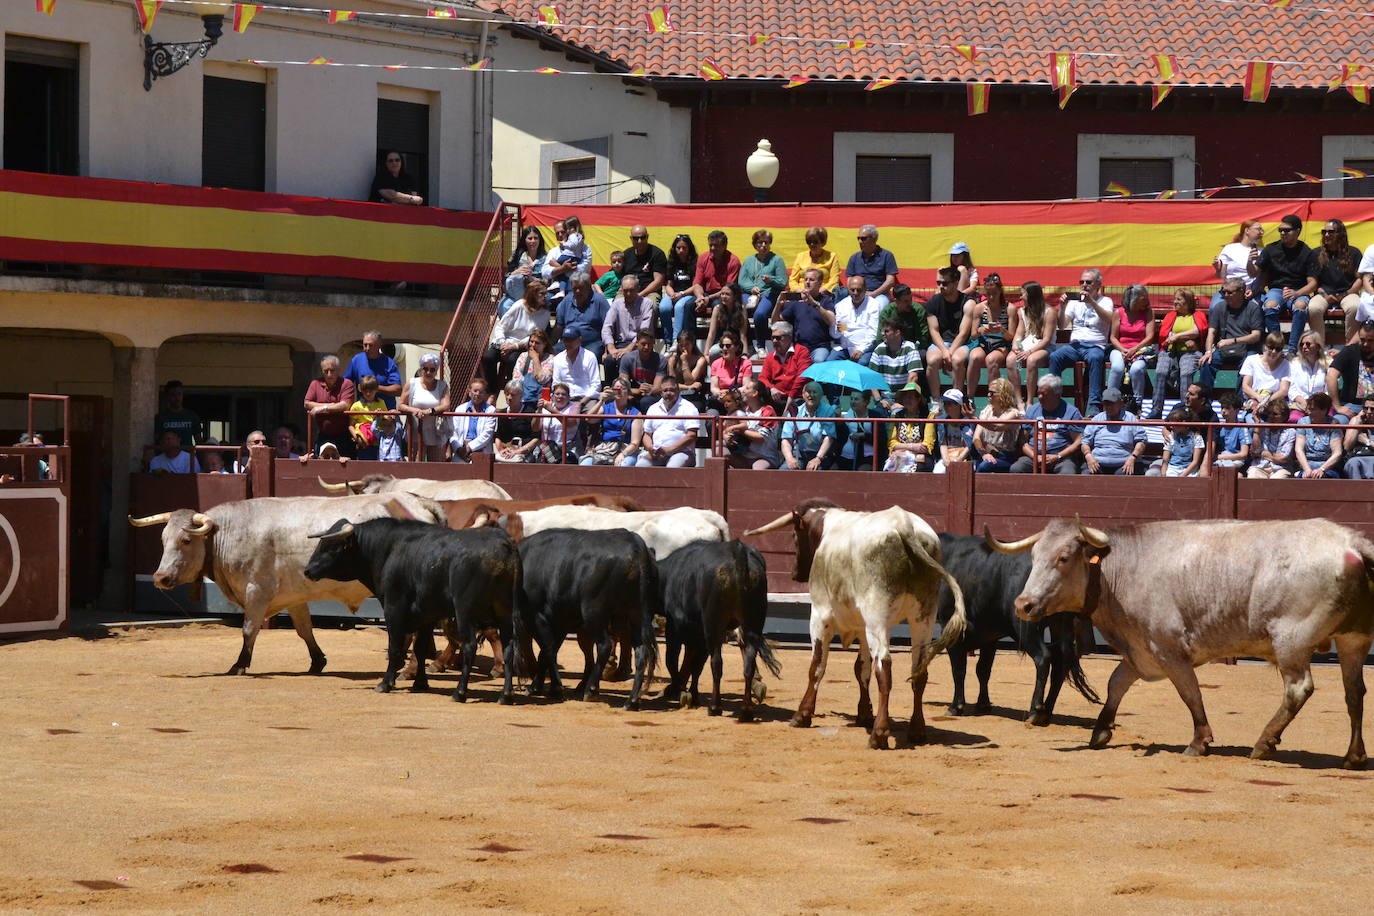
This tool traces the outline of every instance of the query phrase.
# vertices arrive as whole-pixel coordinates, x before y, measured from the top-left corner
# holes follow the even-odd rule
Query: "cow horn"
[[[216,522],[206,514],[197,512],[192,515],[192,523],[195,527],[186,529],[188,534],[196,536],[206,536],[215,528]]]
[[[318,483],[326,492],[335,493],[342,493],[349,491],[349,483],[330,483],[317,476]]]
[[[1109,544],[1109,537],[1106,532],[1083,524],[1077,515],[1075,519],[1079,531],[1080,537],[1086,542],[1092,546],[1099,549],[1106,548]]]
[[[338,530],[328,530],[309,534],[307,538],[314,539],[333,539],[349,535],[353,533],[354,527],[352,523],[346,523]]]
[[[171,512],[163,512],[157,514],[145,517],[137,518],[130,516],[129,523],[136,527],[146,527],[165,524],[170,518],[172,514]]]
[[[348,481],[347,486],[350,491],[355,494],[360,494],[364,486],[364,481],[360,479],[358,480],[354,480]]]
[[[772,521],[760,527],[743,532],[742,536],[754,536],[763,534],[778,530],[794,523],[795,516],[793,512],[789,512]]]
[[[1023,552],[1031,548],[1043,536],[1043,530],[1025,538],[1011,542],[998,541],[992,534],[989,527],[984,525],[984,541],[989,548],[999,553],[1012,554]]]

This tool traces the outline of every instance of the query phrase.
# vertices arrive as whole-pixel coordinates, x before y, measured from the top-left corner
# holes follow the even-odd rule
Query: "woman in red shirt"
[[[1120,388],[1124,377],[1129,373],[1134,404],[1130,405],[1137,412],[1144,400],[1148,363],[1157,353],[1157,329],[1146,286],[1135,284],[1127,287],[1123,297],[1123,305],[1117,308],[1113,317],[1109,340],[1111,348],[1106,386]]]

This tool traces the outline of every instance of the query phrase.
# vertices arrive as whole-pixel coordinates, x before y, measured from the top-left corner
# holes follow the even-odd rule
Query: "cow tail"
[[[640,581],[642,616],[641,642],[648,654],[646,672],[643,686],[646,691],[652,683],[658,660],[658,647],[656,631],[656,619],[664,615],[663,602],[657,562],[648,554],[648,561],[643,564],[643,574]]]
[[[913,530],[904,533],[903,542],[917,564],[936,571],[944,578],[950,590],[954,603],[954,609],[950,618],[945,624],[939,637],[922,652],[922,657],[913,670],[912,677],[917,677],[924,673],[931,661],[939,654],[961,638],[967,626],[967,617],[962,591],[954,577],[925,548]],[[917,647],[913,646],[913,651],[917,651]]]
[[[746,617],[749,609],[762,609],[759,619],[766,620],[767,604],[767,583],[766,568],[759,557],[759,563],[750,562],[756,553],[740,542],[736,540],[734,552],[737,568],[737,581],[744,583],[743,602]],[[763,636],[762,628],[758,631],[741,626],[739,630],[741,641],[754,650],[758,661],[765,665],[774,677],[781,677],[781,664],[775,655],[773,644]]]

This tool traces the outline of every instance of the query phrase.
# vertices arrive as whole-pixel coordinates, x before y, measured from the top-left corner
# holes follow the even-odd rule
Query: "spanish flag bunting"
[[[233,14],[233,30],[237,33],[244,33],[261,7],[256,4],[235,4]]]
[[[1215,187],[1202,190],[1199,196],[1203,199],[1209,199],[1211,198],[1220,192],[1226,189],[1225,187]]]
[[[673,21],[671,12],[667,6],[659,6],[654,8],[649,12],[644,14],[649,33],[667,33],[675,31],[675,25]]]
[[[335,63],[335,60],[323,57],[315,57],[307,62],[308,65],[327,65]]]
[[[488,68],[492,62],[493,58],[491,57],[486,57],[463,68],[463,69],[472,71],[483,70]]]
[[[811,78],[799,76],[797,76],[786,81],[783,87],[785,89],[795,88],[806,84],[812,81]]]
[[[328,13],[328,20],[331,24],[335,24],[355,20],[358,12],[346,10],[330,10]]]
[[[699,71],[702,78],[711,81],[717,81],[727,79],[712,57],[703,58],[699,66]]]
[[[1295,172],[1300,178],[1309,183],[1322,183],[1322,179],[1306,173],[1299,172]]]
[[[1061,110],[1065,109],[1068,102],[1071,97],[1077,89],[1077,85],[1070,85],[1059,88],[1057,91],[1059,96],[1058,106]]]
[[[265,65],[261,61],[254,59],[239,59],[239,63],[247,63],[256,66],[261,67]]]
[[[1172,189],[1168,190],[1162,191],[1157,195],[1157,200],[1163,200],[1172,199],[1176,197],[1179,191]]]
[[[1350,178],[1354,178],[1361,179],[1370,177],[1368,173],[1359,169],[1348,167],[1341,167],[1337,170],[1342,174]]]
[[[1178,69],[1177,61],[1175,55],[1171,54],[1157,54],[1152,56],[1158,71],[1161,82],[1172,83],[1176,80]]]
[[[149,34],[156,16],[162,5],[161,0],[135,0],[135,6],[142,32]]]
[[[1055,89],[1062,90],[1066,87],[1076,86],[1077,82],[1076,65],[1076,54],[1060,52],[1056,52],[1051,55],[1050,64],[1050,83]]]
[[[749,46],[760,46],[766,43],[772,36],[764,33],[753,33],[749,40]]]
[[[1124,186],[1114,181],[1108,183],[1105,189],[1107,193],[1116,195],[1122,197],[1128,197],[1132,196],[1132,192]]]
[[[637,77],[646,76],[648,71],[643,67],[636,67],[627,72],[627,76]]]
[[[1370,90],[1368,85],[1351,83],[1345,86],[1350,95],[1358,102],[1363,105],[1370,104]]]
[[[408,68],[408,64],[403,62],[404,63],[393,65],[384,65],[383,69],[390,71],[400,71]]]
[[[1328,84],[1328,91],[1333,92],[1347,84],[1350,79],[1363,69],[1363,65],[1346,63],[1341,65],[1338,75],[1330,80]]]
[[[1292,4],[1293,0],[1265,0],[1266,5],[1277,8],[1287,8]]]
[[[554,75],[561,74],[563,71],[550,67],[542,67],[535,70],[534,72],[538,74],[549,75]]]
[[[36,0],[36,11],[44,14],[50,16],[52,15],[56,4],[56,0]]]
[[[1170,84],[1155,84],[1151,86],[1152,100],[1152,109],[1157,108],[1162,102],[1172,91],[1174,87]]]
[[[843,50],[859,50],[865,48],[868,44],[867,40],[859,39],[854,39],[836,43],[835,48]]]
[[[1270,183],[1266,180],[1238,177],[1236,180],[1239,184],[1251,187],[1262,187],[1266,186]]]
[[[1243,85],[1243,97],[1245,101],[1262,103],[1266,101],[1269,93],[1272,79],[1273,63],[1265,61],[1249,61],[1246,66],[1246,73]]]
[[[539,16],[544,25],[549,26],[557,26],[562,24],[563,20],[560,8],[556,4],[540,5],[537,9]]]
[[[873,80],[864,87],[864,91],[876,91],[890,86],[896,83],[897,79],[882,78]]]
[[[426,18],[447,19],[452,19],[457,17],[457,11],[452,7],[442,7],[440,8],[432,8],[426,11]]]
[[[988,113],[990,87],[991,83],[985,82],[966,83],[967,97],[967,113],[969,117]]]
[[[976,63],[978,55],[979,49],[976,45],[970,44],[957,44],[951,46],[954,51],[963,57],[970,63]]]

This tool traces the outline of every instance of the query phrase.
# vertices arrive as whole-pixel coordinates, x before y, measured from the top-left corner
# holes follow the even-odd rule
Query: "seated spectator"
[[[789,288],[794,292],[802,290],[806,271],[814,268],[821,272],[821,289],[833,293],[840,281],[840,274],[837,256],[825,248],[828,241],[828,231],[822,226],[812,226],[803,234],[808,249],[798,253],[794,260],[789,276]]]
[[[369,192],[369,201],[405,205],[418,206],[423,205],[425,199],[420,195],[418,184],[406,169],[403,154],[395,150],[389,150],[384,154],[382,167],[377,170]]]
[[[821,385],[813,381],[807,381],[801,391],[802,403],[793,419],[783,423],[780,445],[783,462],[782,467],[791,470],[803,469],[808,470],[829,469],[835,462],[837,430],[835,422],[821,422],[820,418],[835,417],[835,409],[826,398]]]
[[[896,398],[903,415],[912,419],[888,425],[888,456],[884,465],[884,471],[903,473],[912,473],[931,470],[934,462],[933,454],[936,446],[935,425],[925,422],[926,412],[926,399],[919,383],[913,381],[896,390]]]
[[[845,283],[849,295],[835,303],[835,323],[832,328],[832,334],[837,342],[827,358],[831,360],[847,359],[862,365],[868,365],[872,351],[878,343],[878,316],[886,301],[880,304],[876,298],[868,294],[862,277],[852,276]]]
[[[581,336],[575,326],[564,327],[562,334],[564,349],[550,360],[553,384],[564,383],[568,386],[575,408],[575,413],[587,413],[596,402],[601,392],[601,364],[597,357],[583,345]]]
[[[646,411],[640,452],[633,457],[635,466],[653,466],[678,468],[695,466],[696,460],[696,442],[700,427],[699,413],[694,405],[681,396],[677,380],[671,376],[663,379],[660,390],[661,398]]]
[[[1176,379],[1178,391],[1182,394],[1191,386],[1207,333],[1207,313],[1196,311],[1196,298],[1191,291],[1180,289],[1174,294],[1173,311],[1165,315],[1159,330],[1161,344],[1157,362],[1152,405],[1145,419],[1157,420],[1162,417],[1163,404],[1168,385]],[[1224,301],[1222,293],[1218,291],[1217,295]]]
[[[940,374],[942,370],[951,373],[954,388],[963,388],[966,365],[967,350],[964,346],[967,340],[967,329],[963,314],[969,298],[957,292],[958,273],[954,268],[940,268],[939,292],[925,303],[930,344],[925,359],[928,390],[932,397],[941,390]]]
[[[761,470],[778,468],[782,461],[778,439],[779,431],[776,410],[767,402],[765,390],[756,379],[746,379],[739,390],[743,397],[739,422],[723,424],[722,433],[725,445],[729,452],[728,463],[733,467]]]
[[[396,409],[397,397],[402,391],[400,371],[394,359],[383,352],[383,340],[380,331],[368,330],[362,336],[363,350],[352,357],[344,375],[358,391],[363,376],[372,375],[376,378],[378,394],[387,411]]]
[[[1147,287],[1134,283],[1123,293],[1123,305],[1114,311],[1109,340],[1111,348],[1108,357],[1107,387],[1120,387],[1129,375],[1132,398],[1129,406],[1138,411],[1144,404],[1148,365],[1157,354],[1157,329]]]
[[[1359,305],[1357,311],[1345,313],[1346,331],[1343,339],[1348,343],[1355,342],[1358,329],[1366,322],[1374,320],[1374,243],[1365,250],[1358,268],[1360,279]]]
[[[1219,429],[1217,436],[1217,451],[1213,463],[1214,467],[1231,467],[1243,469],[1250,455],[1251,431],[1239,421],[1239,415],[1242,404],[1240,395],[1233,391],[1225,391],[1219,397],[1223,420],[1230,425]]]
[[[1290,422],[1296,423],[1307,413],[1307,399],[1314,393],[1327,390],[1327,373],[1329,362],[1324,345],[1314,332],[1308,331],[1301,336],[1298,343],[1298,355],[1288,363]],[[1341,422],[1342,417],[1338,413],[1336,422]]]
[[[1274,398],[1288,399],[1290,385],[1288,361],[1284,358],[1284,337],[1278,332],[1266,335],[1263,352],[1246,357],[1240,371],[1241,390],[1245,400],[1244,407],[1252,416],[1262,412],[1265,405]]]
[[[1311,396],[1308,400],[1308,415],[1300,420],[1297,427],[1294,455],[1299,470],[1295,476],[1311,479],[1339,478],[1343,451],[1343,432],[1336,428],[1314,428],[1314,424],[1335,424],[1330,414],[1331,397],[1323,392]]]
[[[578,463],[582,465],[633,465],[643,439],[641,411],[629,402],[631,385],[627,379],[619,377],[599,395],[599,417],[586,420],[591,440],[590,446]]]
[[[635,348],[622,357],[618,370],[618,377],[626,380],[630,385],[630,395],[642,412],[659,399],[662,383],[666,375],[667,360],[654,349],[655,338],[650,330],[640,330],[637,335]]]
[[[163,409],[155,414],[153,442],[160,442],[163,432],[170,429],[176,432],[182,446],[189,449],[204,442],[206,437],[204,423],[195,412],[184,407],[184,390],[181,380],[170,380],[163,387]]]
[[[1056,377],[1079,361],[1086,362],[1088,378],[1088,414],[1093,415],[1100,409],[1110,331],[1115,312],[1112,298],[1102,295],[1102,275],[1099,269],[1085,269],[1080,278],[1081,293],[1065,293],[1061,300],[1061,325],[1071,329],[1069,343],[1053,348],[1049,359],[1048,371]]]
[[[498,415],[495,436],[495,460],[504,463],[519,463],[528,461],[539,440],[529,417],[510,417],[511,413],[522,413],[523,383],[518,380],[512,380],[505,389],[506,409]]]
[[[968,423],[938,423],[935,433],[939,457],[932,470],[937,474],[945,473],[951,464],[971,460],[973,455],[972,438],[972,429]],[[961,391],[952,387],[941,396],[939,408],[932,407],[931,419],[968,419],[967,403]]]
[[[312,381],[305,394],[304,405],[309,421],[316,426],[316,457],[352,457],[355,452],[352,438],[349,432],[349,419],[345,412],[356,398],[353,383],[342,377],[339,358],[328,354],[321,361],[321,378]]]
[[[861,249],[849,257],[845,270],[846,279],[858,276],[864,279],[868,295],[874,299],[878,312],[888,304],[890,290],[897,283],[898,266],[892,253],[878,245],[879,231],[873,224],[865,224],[859,228],[857,238]]]
[[[26,431],[20,434],[14,447],[34,447],[41,448],[45,445],[41,432],[35,432],[31,433]],[[37,460],[38,470],[38,479],[43,480],[50,479],[50,471],[48,463],[42,457]],[[11,474],[0,475],[0,483],[11,483],[16,481]]]
[[[1038,385],[1039,400],[1026,409],[1025,416],[1030,422],[1040,419],[1068,421],[1049,425],[1046,430],[1044,460],[1047,473],[1078,474],[1078,457],[1084,433],[1081,423],[1071,423],[1084,419],[1078,409],[1062,397],[1062,382],[1058,375],[1049,374],[1040,378]],[[1033,427],[1028,425],[1026,440],[1021,447],[1021,456],[1012,465],[1010,473],[1029,473],[1034,470],[1039,446]]]
[[[742,262],[739,279],[739,285],[745,297],[744,305],[751,315],[757,349],[761,352],[765,350],[769,336],[769,325],[775,302],[788,285],[788,271],[782,258],[771,249],[773,235],[769,230],[761,229],[753,233],[752,243],[755,252]],[[747,333],[743,340],[746,345],[749,339]]]
[[[443,428],[444,414],[450,408],[450,395],[447,382],[437,376],[441,358],[435,353],[425,353],[419,360],[419,376],[408,381],[398,401],[398,409],[404,414],[414,419],[420,429],[420,439],[425,451],[425,461],[442,461],[447,438]]]
[[[384,411],[388,409],[379,394],[378,380],[376,376],[368,374],[361,377],[358,387],[357,399],[349,406],[349,430],[355,449],[355,457],[361,460],[378,460],[378,439],[375,429],[376,415],[371,413],[364,413],[360,411]]]
[[[1246,300],[1252,299],[1262,311],[1262,334],[1280,331],[1280,320],[1284,311],[1292,311],[1294,342],[1307,323],[1306,309],[1317,284],[1314,253],[1301,239],[1302,221],[1297,215],[1291,214],[1281,218],[1278,228],[1279,240],[1264,247],[1256,259],[1249,262],[1247,270],[1252,279],[1250,286],[1254,293],[1246,293]],[[1223,294],[1231,280],[1223,281]],[[1212,307],[1214,326],[1217,304]],[[1312,323],[1314,327],[1319,323],[1314,319]]]
[[[526,283],[532,278],[538,278],[539,272],[547,257],[543,236],[536,226],[527,226],[522,232],[519,243],[506,264],[506,275],[503,286],[505,295],[498,305],[498,317],[503,316],[509,308],[524,297]]]
[[[709,378],[710,395],[707,400],[708,406],[715,410],[721,410],[723,397],[729,391],[738,389],[753,376],[753,362],[743,353],[742,338],[733,332],[728,331],[720,337],[719,347],[721,355],[710,363]]]
[[[904,336],[901,322],[896,317],[889,317],[882,322],[881,341],[873,351],[868,366],[884,378],[890,391],[872,391],[871,396],[877,401],[875,411],[884,416],[889,416],[901,409],[895,394],[910,382],[919,382],[922,374],[923,362],[920,349]],[[896,291],[906,290],[909,302],[910,289],[900,285]],[[893,303],[901,302],[900,296]]]
[[[555,350],[560,352],[565,345],[561,343],[569,330],[576,332],[582,346],[598,364],[597,372],[600,373],[600,361],[603,354],[603,330],[609,314],[610,305],[592,283],[588,274],[578,271],[570,277],[571,294],[563,298],[558,305],[555,316],[556,339],[560,341]]]
[[[240,456],[233,463],[233,473],[240,474],[248,473],[251,466],[252,448],[256,446],[268,446],[268,438],[262,430],[254,430],[248,434],[245,440],[245,444]]]
[[[1164,447],[1162,459],[1159,465],[1150,469],[1149,475],[1171,477],[1197,477],[1201,469],[1205,452],[1205,437],[1199,433],[1193,425],[1197,418],[1185,407],[1177,406],[1170,411],[1164,431]]]
[[[1226,368],[1239,368],[1248,356],[1258,351],[1266,320],[1257,301],[1246,299],[1241,281],[1232,279],[1224,282],[1222,289],[1224,303],[1210,309],[1205,347],[1199,361],[1201,383],[1206,392],[1212,390],[1217,371]]]
[[[686,325],[690,316],[692,330],[695,335],[695,299],[691,293],[697,272],[699,257],[690,235],[684,233],[676,236],[667,257],[667,277],[662,289],[663,294],[658,306],[659,319],[662,330],[662,338],[666,341],[674,340],[680,325]]]
[[[824,362],[828,358],[835,335],[836,314],[833,296],[822,288],[822,272],[813,267],[805,273],[802,291],[789,290],[781,295],[773,310],[771,323],[786,322],[793,328],[795,341],[807,349],[811,362]]]
[[[931,344],[930,329],[926,312],[923,306],[914,302],[911,287],[900,283],[893,286],[891,293],[891,302],[879,312],[879,326],[889,319],[896,320],[900,327],[903,339],[913,344],[919,354],[924,354]]]
[[[1361,257],[1360,251],[1349,244],[1346,226],[1339,218],[1327,221],[1321,233],[1322,247],[1316,250],[1313,262],[1317,286],[1305,312],[1294,310],[1290,338],[1295,349],[1305,325],[1325,344],[1325,316],[1327,312],[1339,308],[1343,310],[1347,332],[1345,340],[1351,339],[1357,327],[1356,318],[1360,304],[1359,294],[1362,283],[1359,268]]]
[[[1374,479],[1374,393],[1363,398],[1361,413],[1350,424],[1343,437],[1342,448],[1345,459],[1344,476],[1350,479]]]
[[[532,280],[527,283],[525,296],[517,307],[512,308],[496,322],[491,335],[490,344],[482,361],[483,373],[490,390],[502,388],[510,376],[516,362],[527,347],[530,335],[536,330],[546,331],[550,323],[550,314],[547,304],[546,288],[542,281]]]
[[[764,360],[759,379],[775,409],[780,413],[786,412],[795,398],[799,397],[806,381],[800,374],[812,364],[811,354],[805,347],[794,343],[792,325],[783,321],[773,323],[772,338],[773,349]]]
[[[694,311],[687,312],[681,319],[674,311],[675,329],[679,336],[687,329],[696,337],[696,316],[711,313],[726,287],[735,286],[737,305],[739,301],[738,283],[741,266],[739,258],[728,250],[728,238],[724,232],[717,229],[708,233],[708,254],[698,259],[692,285],[689,293],[695,302]]]
[[[1123,395],[1119,388],[1108,387],[1102,393],[1103,410],[1093,417],[1093,421],[1084,432],[1082,448],[1083,456],[1082,474],[1104,475],[1109,474],[1131,476],[1145,473],[1147,467],[1140,460],[1147,442],[1145,428],[1134,425],[1107,425],[1107,421],[1133,423],[1137,420],[1136,414],[1124,409]]]
[[[620,296],[612,302],[601,332],[603,347],[603,364],[607,377],[612,379],[619,374],[621,362],[637,345],[637,335],[644,331],[649,334],[652,348],[655,313],[654,303],[639,294],[640,286],[638,276],[628,272],[622,281]]]
[[[576,405],[572,404],[568,384],[561,382],[552,385],[550,399],[539,399],[537,409],[543,416],[536,420],[539,432],[538,445],[533,451],[531,460],[536,463],[551,464],[577,464],[579,460],[578,453],[578,420],[565,417],[577,412]]]
[[[980,459],[975,468],[975,473],[1007,473],[1020,455],[1020,441],[1022,429],[1020,424],[980,424],[975,427],[972,439],[974,452]],[[989,401],[978,414],[979,421],[1006,420],[1021,420],[1024,414],[1017,404],[1016,388],[1006,378],[998,377],[991,380],[988,387]]]
[[[519,411],[528,413],[536,411],[538,401],[542,398],[547,399],[551,393],[549,389],[553,382],[553,357],[546,331],[538,330],[531,333],[525,350],[516,361],[512,371],[512,380],[521,382],[521,395],[517,402]]]
[[[1047,366],[1058,328],[1059,312],[1057,305],[1046,302],[1041,284],[1033,280],[1021,285],[1021,302],[1009,304],[1011,348],[1007,358],[1007,366],[1013,378],[1019,378],[1021,369],[1026,369],[1024,404],[1031,404],[1038,389],[1039,370]]]
[[[591,248],[586,242],[579,218],[571,214],[555,224],[555,234],[558,244],[547,256],[541,271],[541,277],[547,285],[547,294],[550,302],[556,303],[571,292],[571,278],[576,273],[590,273],[592,267]]]
[[[1248,219],[1240,222],[1239,229],[1229,244],[1224,246],[1211,264],[1218,280],[1223,282],[1232,278],[1241,280],[1247,286],[1246,297],[1251,298],[1252,275],[1250,269],[1252,263],[1257,262],[1265,230],[1259,219]],[[1217,305],[1225,300],[1218,288],[1209,305]]]
[[[1374,392],[1374,319],[1363,322],[1358,332],[1356,342],[1346,346],[1332,359],[1328,369],[1326,391],[1332,398],[1338,422],[1342,416],[1348,420],[1357,415],[1357,409],[1364,396]]]
[[[689,401],[699,412],[705,409],[705,394],[709,390],[706,377],[708,366],[707,358],[698,348],[694,334],[688,330],[679,334],[672,351],[667,360],[665,371],[666,377],[677,380],[681,398]]]
[[[970,298],[965,306],[963,334],[968,341],[965,357],[970,388],[976,387],[985,366],[988,373],[988,383],[1001,376],[1012,343],[1008,336],[1009,314],[1000,274],[990,273],[984,285],[985,298],[981,303]],[[1013,388],[1014,399],[1019,403],[1019,393]]]
[[[1261,415],[1262,422],[1269,425],[1256,428],[1249,450],[1253,460],[1246,474],[1248,479],[1279,479],[1292,477],[1291,469],[1296,438],[1296,428],[1287,425],[1289,408],[1284,400],[1273,400]]]
[[[666,256],[662,249],[649,243],[649,235],[646,226],[638,224],[630,229],[631,246],[623,251],[624,271],[622,278],[622,293],[624,277],[636,276],[639,295],[647,300],[651,309],[656,309],[662,295],[668,272]],[[650,314],[656,316],[656,310]]]
[[[704,348],[709,359],[713,360],[721,355],[718,341],[721,335],[728,331],[735,333],[739,341],[747,341],[750,325],[742,299],[741,292],[737,284],[728,284],[719,290],[717,301],[712,310]]]
[[[482,379],[474,379],[469,385],[468,400],[457,406],[454,411],[459,414],[474,414],[470,416],[448,416],[448,439],[447,448],[448,460],[454,463],[470,463],[474,453],[493,453],[497,422],[496,408],[489,400],[487,387]]]
[[[230,473],[225,466],[221,451],[207,450],[199,453],[198,460],[201,465],[201,472],[211,474],[225,474]],[[217,439],[210,438],[206,440],[205,445],[213,446],[220,444]]]
[[[279,427],[274,431],[272,443],[274,447],[274,458],[283,459],[302,459],[304,449],[298,441],[297,431],[289,426],[284,425]]]
[[[873,463],[876,444],[877,424],[863,421],[874,415],[869,412],[869,395],[867,391],[855,391],[849,395],[849,406],[837,412],[838,417],[848,418],[849,422],[836,423],[836,432],[842,443],[836,465],[845,470],[877,470]]]
[[[597,289],[608,303],[616,298],[619,294],[622,278],[625,272],[625,259],[623,251],[617,250],[611,252],[609,258],[610,268],[598,278],[595,284]]]
[[[192,451],[183,449],[180,438],[175,430],[169,429],[163,432],[158,442],[158,451],[152,458],[149,464],[149,472],[157,475],[201,473],[201,468]]]
[[[978,271],[974,265],[969,246],[963,242],[956,242],[949,251],[949,262],[948,266],[958,271],[957,289],[961,294],[969,296],[976,296],[980,287]],[[937,281],[939,279],[937,270]]]

